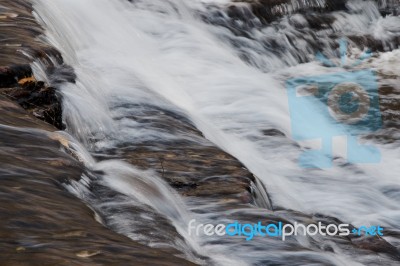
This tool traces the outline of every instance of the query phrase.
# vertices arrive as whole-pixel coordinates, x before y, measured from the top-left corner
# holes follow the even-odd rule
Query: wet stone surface
[[[64,127],[62,121],[62,111],[61,96],[57,92],[55,88],[46,86],[43,82],[35,80],[32,76],[20,79],[17,83],[4,85],[4,87],[0,89],[0,94],[1,94],[18,103],[22,107],[37,118],[42,120],[54,126],[59,129],[63,129]],[[0,80],[3,80],[0,76]]]
[[[105,224],[119,233],[111,231],[95,220],[93,211],[63,188],[62,184],[80,180],[85,170],[82,164],[63,151],[62,147],[51,125],[62,128],[60,100],[55,89],[33,79],[31,71],[25,66],[32,61],[20,53],[21,47],[31,56],[48,62],[49,54],[62,65],[62,58],[56,50],[32,38],[43,32],[30,15],[31,7],[25,2],[0,1],[8,12],[15,9],[17,15],[6,15],[3,19],[8,22],[13,22],[17,16],[24,27],[7,26],[3,34],[14,34],[15,44],[5,43],[0,58],[0,92],[24,107],[33,117],[6,98],[0,98],[0,132],[0,161],[3,167],[0,171],[1,188],[4,199],[0,204],[0,247],[4,252],[0,259],[1,265],[52,265],[192,265],[172,255],[183,255],[171,245],[160,249],[151,248],[137,243],[146,243],[147,239],[132,240],[137,232],[147,236],[153,233],[148,227],[140,227],[141,231],[118,231],[112,216],[106,214],[124,215],[133,224],[146,214],[158,222],[152,226],[162,224],[161,229],[167,234],[154,237],[159,242],[167,242],[180,237],[167,220],[150,208],[132,205],[124,196],[96,182],[88,188],[93,192],[93,201],[112,202],[119,201],[124,204],[122,209],[106,204],[96,209]],[[93,152],[98,160],[120,159],[142,169],[153,169],[186,199],[199,205],[192,210],[197,213],[216,211],[216,216],[252,222],[260,220],[293,222],[297,221],[315,223],[319,221],[338,223],[334,218],[317,215],[308,215],[289,210],[272,209],[270,201],[259,192],[265,189],[258,185],[256,178],[235,158],[205,139],[199,130],[185,117],[171,111],[156,109],[151,106],[138,110],[138,106],[128,106],[132,114],[123,119],[134,121],[142,128],[170,134],[174,138],[149,141],[120,141],[114,148],[97,148]],[[351,250],[363,249],[365,253],[372,252],[385,253],[398,259],[398,251],[382,239],[376,237],[367,239],[349,238],[343,239],[339,238],[329,239]],[[252,6],[251,12],[263,23],[269,23],[271,11],[276,18],[286,13],[281,4],[289,1],[260,1]],[[317,15],[307,18],[314,29],[325,30],[335,21],[330,17],[323,19]],[[74,81],[70,74],[50,65],[48,71],[56,76],[61,76],[60,81]],[[246,17],[248,10],[240,10],[235,7],[227,11],[234,19]],[[343,1],[328,1],[327,10],[342,10]],[[288,251],[299,250],[299,244],[294,241],[276,251]],[[283,137],[283,133],[273,129],[266,129],[263,135]],[[324,241],[314,241],[310,248],[325,250]],[[382,86],[382,95],[391,95],[395,88],[390,86]],[[382,107],[392,110],[398,107],[387,104],[383,98]],[[204,208],[200,203],[213,204],[212,210]],[[249,215],[249,209],[254,211],[255,215]],[[12,66],[17,61],[21,66]],[[131,240],[121,234],[131,236]],[[35,119],[45,120],[48,124]],[[36,128],[27,130],[22,127]]]
[[[65,189],[64,184],[73,180],[79,180],[85,171],[83,164],[65,150],[68,140],[54,132],[63,127],[61,117],[61,100],[55,88],[35,79],[29,64],[38,59],[46,68],[50,83],[56,85],[64,81],[73,82],[74,76],[70,68],[64,65],[60,53],[37,37],[44,32],[33,18],[31,3],[27,1],[0,1],[0,6],[0,139],[0,193],[2,197],[0,204],[0,265],[14,266],[27,265],[133,265],[194,265],[186,260],[172,256],[178,251],[152,248],[138,243],[105,227],[95,219],[95,213],[80,200]]]
[[[255,177],[237,159],[225,152],[203,137],[202,133],[188,120],[180,115],[168,110],[163,110],[150,106],[131,105],[129,111],[132,115],[124,116],[124,124],[129,120],[135,121],[135,127],[144,128],[150,132],[162,132],[169,135],[171,139],[165,138],[152,141],[139,140],[131,141],[115,139],[117,146],[112,148],[100,148],[93,151],[97,159],[122,159],[141,169],[152,169],[157,171],[159,175],[184,196],[205,197],[210,199],[231,200],[241,203],[256,204],[256,198],[260,196],[251,188],[255,186]],[[271,207],[268,199],[264,199],[264,205]]]
[[[137,265],[192,265],[186,261],[172,256],[160,250],[147,247],[133,241],[106,228],[95,220],[93,211],[88,208],[85,204],[65,190],[61,184],[69,180],[79,180],[84,170],[83,165],[68,154],[63,151],[61,143],[56,139],[62,139],[54,132],[55,128],[31,116],[16,104],[0,96],[0,162],[1,166],[0,175],[0,191],[2,198],[0,205],[0,249],[2,253],[0,257],[0,265],[125,265],[133,263]]]
[[[355,21],[346,21],[348,14],[360,12],[360,10],[349,10],[348,1],[291,1],[283,0],[247,1],[239,0],[222,6],[210,4],[205,12],[201,12],[199,16],[207,23],[219,26],[233,33],[234,37],[227,34],[218,34],[217,38],[221,38],[236,50],[241,59],[257,68],[263,69],[267,72],[276,70],[271,68],[259,59],[266,56],[270,59],[276,57],[283,61],[288,66],[315,60],[314,55],[319,52],[328,53],[338,47],[339,40],[346,36],[351,46],[362,50],[369,49],[373,52],[390,51],[398,48],[400,44],[400,33],[389,26],[391,22],[385,22],[383,29],[389,33],[385,39],[376,36],[370,32],[368,23],[362,26],[362,30],[354,30],[345,26],[350,25]],[[396,14],[395,4],[389,3],[384,6],[381,1],[377,1],[381,9],[381,15],[386,18],[393,19],[392,14]],[[371,16],[380,16],[378,12]],[[359,20],[359,24],[365,23]],[[330,54],[330,56],[339,56]]]

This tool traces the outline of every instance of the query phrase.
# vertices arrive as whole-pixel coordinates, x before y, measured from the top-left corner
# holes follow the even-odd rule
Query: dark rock
[[[96,150],[96,154],[107,154],[108,159],[112,158],[124,160],[141,169],[153,169],[173,187],[177,189],[182,195],[212,200],[256,204],[257,193],[251,188],[255,187],[256,179],[253,174],[246,169],[243,164],[234,157],[217,147],[203,136],[203,135],[187,117],[175,110],[162,109],[158,106],[146,105],[134,105],[118,104],[112,108],[123,108],[126,112],[129,108],[130,114],[124,115],[124,119],[132,119],[138,127],[168,134],[174,138],[157,139],[153,141],[138,140],[134,143],[122,140],[114,149]],[[268,197],[262,205],[271,207]],[[259,190],[264,188],[259,186]]]
[[[32,71],[30,66],[28,65],[13,65],[9,67],[0,67],[0,88],[4,88],[17,85],[19,80],[28,77],[32,76]]]
[[[391,15],[396,16],[400,14],[400,8],[399,1],[397,0],[384,0],[386,1],[379,0],[375,0],[378,4],[379,9],[382,16],[384,16]]]
[[[257,1],[236,1],[239,2],[247,2],[250,4],[252,12],[258,18],[265,23],[270,23],[274,21],[283,16],[288,15],[295,13],[305,13],[319,12],[317,13],[342,10],[346,10],[346,0],[341,0],[333,1],[335,0],[326,1],[326,5],[322,6],[320,1],[316,0],[306,1],[296,1],[296,4],[293,4],[292,1],[284,0],[259,0]],[[245,19],[245,15],[241,17]]]
[[[384,46],[381,40],[378,40],[373,37],[374,36],[368,35],[361,36],[359,35],[351,35],[347,37],[355,44],[360,47],[364,47],[369,49],[372,51],[384,51]]]
[[[54,126],[59,129],[63,129],[64,127],[62,121],[62,111],[61,96],[57,93],[56,89],[52,87],[48,87],[42,82],[32,79],[24,83],[19,84],[15,87],[7,88],[0,89],[0,93],[17,102],[25,109],[30,113],[36,117]]]
[[[316,30],[322,30],[330,28],[332,28],[332,24],[336,21],[335,17],[328,13],[322,14],[315,13],[313,14],[307,14],[303,17],[307,20],[309,28]]]
[[[71,83],[75,83],[76,77],[76,75],[72,67],[68,66],[69,65],[61,64],[63,65],[55,66],[51,66],[47,68],[47,74],[49,78],[49,82],[54,86],[56,86],[65,82]]]
[[[263,135],[270,136],[285,136],[285,134],[279,130],[275,129],[264,129],[266,130],[262,130]]]
[[[64,64],[61,54],[58,50],[43,41],[43,38],[38,38],[44,31],[32,15],[32,5],[31,1],[14,1],[0,0],[0,12],[11,13],[15,15],[1,18],[2,22],[0,34],[0,94],[4,95],[17,102],[31,114],[40,119],[45,121],[59,129],[63,129],[61,97],[54,88],[49,86],[57,86],[63,82],[74,82],[75,75],[72,69]],[[36,80],[33,75],[30,65],[34,60],[41,62],[41,63],[48,75],[51,85]]]

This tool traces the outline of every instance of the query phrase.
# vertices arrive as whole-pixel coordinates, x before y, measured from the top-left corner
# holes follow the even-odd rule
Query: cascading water
[[[162,144],[185,140],[192,145],[212,145],[201,136],[184,132],[169,132],[149,123],[150,127],[143,127],[146,121],[132,118],[143,117],[149,119],[170,112],[180,119],[194,124],[210,141],[238,159],[265,185],[275,209],[294,210],[308,214],[321,213],[358,226],[365,224],[378,224],[394,232],[400,219],[398,175],[400,159],[396,143],[378,144],[382,154],[382,162],[374,165],[346,165],[342,159],[343,150],[333,150],[337,157],[332,168],[307,170],[299,167],[296,160],[305,146],[290,139],[290,119],[284,80],[297,76],[320,75],[340,71],[342,67],[328,68],[311,59],[317,49],[328,55],[336,55],[335,43],[343,36],[371,35],[383,40],[383,47],[393,49],[393,36],[400,36],[400,18],[395,16],[381,17],[377,5],[370,1],[349,1],[346,11],[334,11],[328,14],[335,20],[330,29],[318,31],[319,44],[311,34],[313,30],[305,15],[284,16],[274,24],[264,26],[261,22],[244,37],[228,29],[229,17],[212,17],[214,5],[221,7],[229,1],[154,0],[150,1],[102,0],[36,0],[35,14],[47,30],[47,39],[61,51],[66,62],[73,67],[77,77],[76,83],[63,84],[64,116],[68,131],[81,142],[98,162],[86,162],[91,172],[81,182],[71,184],[68,188],[98,212],[107,227],[152,246],[166,246],[176,248],[192,261],[204,264],[229,265],[327,265],[397,264],[393,258],[365,252],[322,237],[298,237],[286,242],[262,237],[246,243],[241,239],[221,239],[210,237],[195,237],[187,235],[187,223],[192,217],[204,223],[214,221],[219,223],[277,215],[291,221],[306,219],[294,212],[271,212],[266,198],[257,207],[244,205],[227,210],[207,198],[182,198],[153,172],[143,171],[125,162],[121,151],[124,147],[146,144],[162,150]],[[379,70],[399,72],[400,52],[396,51],[381,54],[368,64]],[[334,128],[339,126],[323,119],[323,127]],[[304,117],[304,133],[310,130]],[[245,30],[240,21],[236,21],[239,30]],[[39,76],[40,63],[33,66]],[[166,218],[171,224],[160,227],[161,221],[167,223]],[[387,238],[395,247],[397,240]],[[361,54],[360,50],[353,48],[352,53]],[[166,230],[177,232],[163,236]],[[272,41],[278,49],[271,49]],[[322,5],[324,1],[315,1]]]

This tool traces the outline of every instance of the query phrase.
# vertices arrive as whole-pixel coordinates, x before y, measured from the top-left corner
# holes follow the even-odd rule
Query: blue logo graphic
[[[379,163],[381,158],[379,150],[372,146],[363,145],[358,143],[358,136],[378,130],[382,124],[379,104],[378,85],[376,75],[372,70],[368,69],[351,71],[351,66],[346,66],[346,53],[347,43],[343,40],[340,44],[341,64],[347,71],[315,76],[300,77],[287,80],[286,84],[288,96],[291,120],[292,135],[294,139],[299,141],[316,140],[321,140],[321,148],[312,150],[308,149],[300,156],[299,161],[300,166],[306,168],[327,168],[332,167],[333,138],[345,136],[347,140],[347,161],[351,163]],[[332,62],[321,54],[317,54],[317,58],[328,66],[335,67]],[[359,64],[366,58],[370,57],[371,53],[364,53],[353,66]]]
[[[383,230],[385,229],[380,226],[372,226],[368,227],[366,226],[362,226],[359,228],[353,228],[351,232],[352,232],[352,234],[360,236],[364,234],[364,235],[369,236],[377,236],[375,235],[383,236]]]

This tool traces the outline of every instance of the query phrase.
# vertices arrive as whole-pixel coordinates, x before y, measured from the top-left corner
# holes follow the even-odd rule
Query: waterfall
[[[308,215],[323,214],[356,226],[377,225],[394,230],[400,221],[400,189],[399,184],[400,158],[397,142],[384,143],[369,139],[362,140],[379,148],[382,158],[379,164],[346,164],[343,138],[334,139],[333,168],[309,169],[300,167],[297,160],[303,151],[322,144],[296,141],[293,136],[286,81],[301,76],[331,75],[345,70],[344,66],[326,67],[313,57],[319,51],[328,57],[338,57],[339,40],[344,37],[351,45],[347,59],[354,63],[364,50],[354,36],[369,36],[381,40],[381,53],[361,66],[399,74],[400,52],[395,49],[394,36],[400,37],[400,18],[395,16],[382,17],[379,9],[389,1],[380,1],[380,6],[372,1],[348,1],[345,9],[324,9],[326,21],[297,11],[304,8],[290,0],[271,24],[254,15],[250,31],[244,17],[232,19],[230,8],[252,12],[248,3],[233,4],[228,1],[158,0],[35,0],[35,15],[46,30],[46,39],[61,51],[66,63],[74,68],[77,78],[75,83],[65,83],[61,87],[67,132],[74,136],[95,159],[88,167],[91,171],[78,182],[67,185],[68,189],[96,210],[105,226],[151,246],[172,247],[182,252],[186,258],[200,264],[231,265],[305,265],[357,265],[395,262],[391,258],[361,251],[327,239],[298,236],[287,242],[264,238],[248,242],[238,240],[188,236],[186,226],[191,217],[203,222],[231,222],[237,219],[250,220],[256,217],[270,216],[285,217],[287,221],[306,220],[298,211]],[[185,197],[169,186],[160,173],[135,165],[124,152],[126,147],[149,146],[154,150],[172,147],[174,142],[203,147],[215,146],[239,160],[257,179],[255,186],[262,191],[264,186],[272,203],[271,211],[266,195],[261,203],[250,206],[245,204],[227,209],[210,197]],[[310,107],[325,130],[339,132],[339,138],[348,135],[347,128],[332,122],[320,111],[325,105],[315,104]],[[171,131],[157,124],[158,119],[167,113],[190,126],[202,132]],[[307,117],[301,117],[301,136],[312,130]],[[320,6],[329,1],[311,1],[310,4]],[[312,19],[322,26],[318,30],[311,23]],[[141,215],[134,216],[129,208],[135,209]],[[396,246],[396,240],[384,239]],[[40,63],[33,68],[40,73]],[[169,224],[160,226],[161,220]]]

